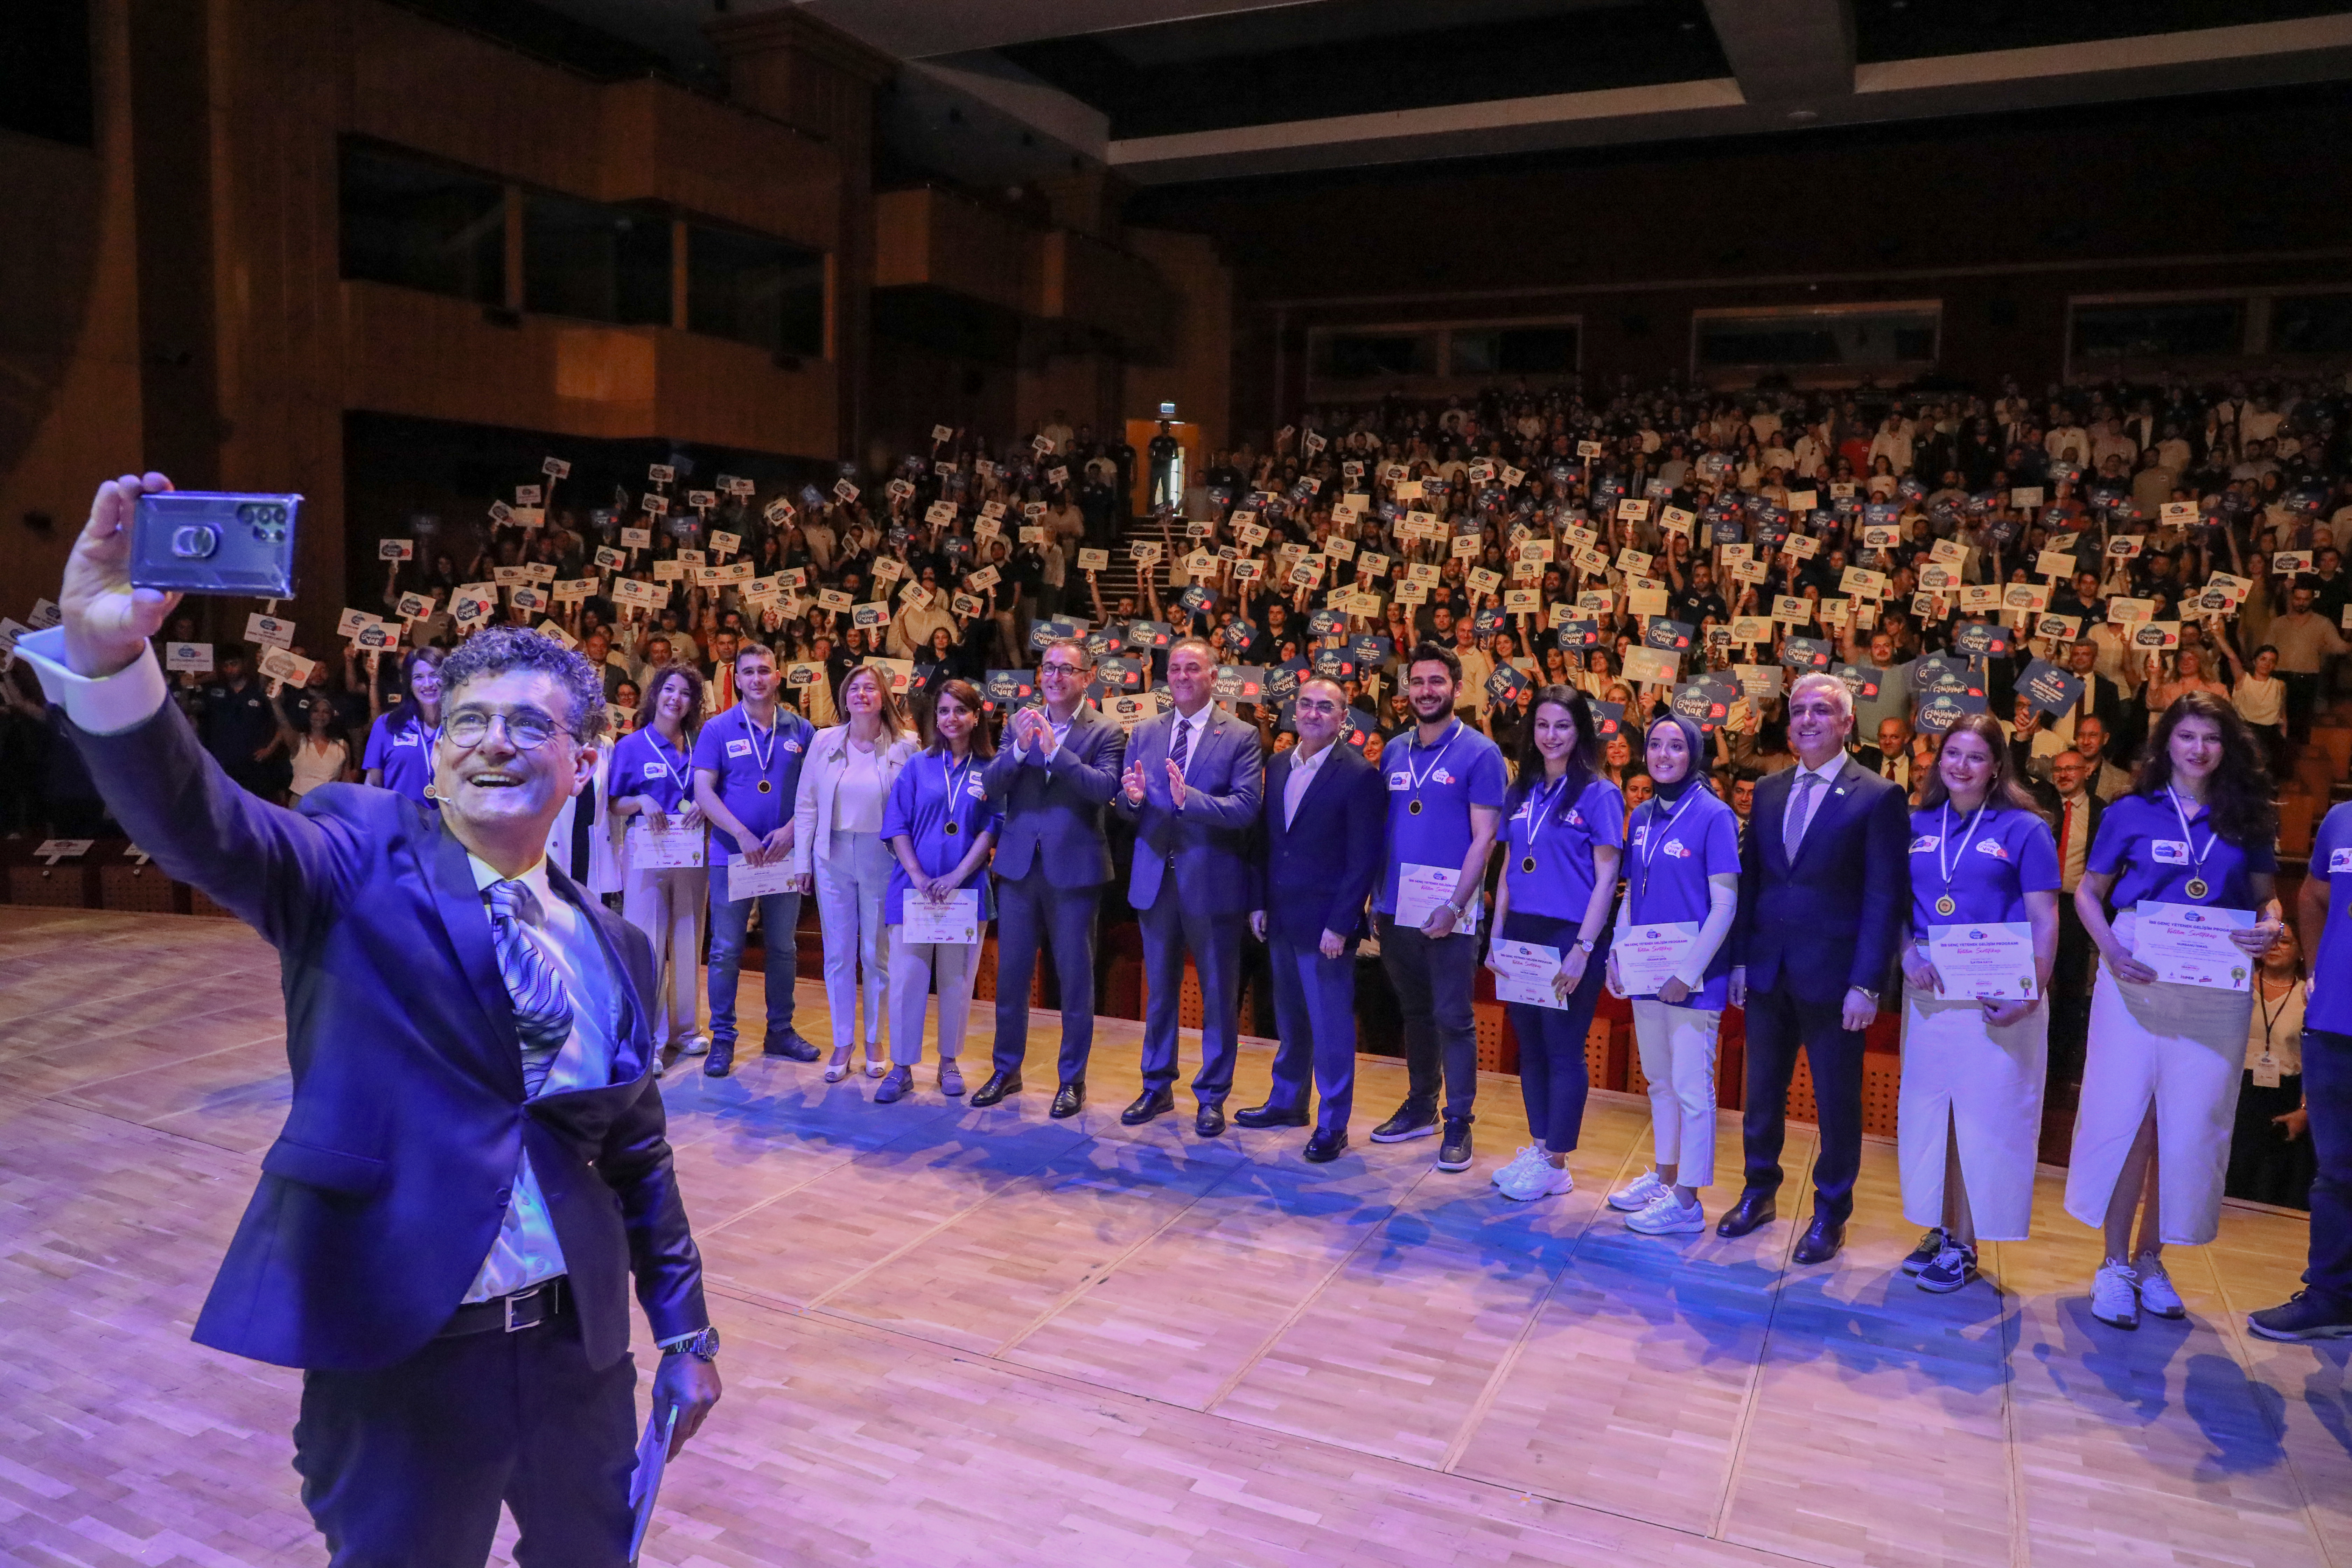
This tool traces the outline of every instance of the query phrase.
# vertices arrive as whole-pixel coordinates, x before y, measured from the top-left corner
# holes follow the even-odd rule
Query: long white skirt
[[[2119,983],[2102,963],[2095,982],[2065,1204],[2068,1213],[2087,1226],[2101,1226],[2127,1153],[2152,1103],[2156,1111],[2161,1241],[2167,1245],[2203,1245],[2216,1237],[2252,1002],[2251,993],[2166,983]],[[2128,946],[2128,929],[2119,919],[2118,934]]]
[[[1898,1152],[1905,1217],[1920,1227],[1938,1227],[1944,1219],[1948,1135],[1956,1135],[1971,1217],[1980,1240],[2024,1240],[2030,1233],[2046,1068],[2049,1010],[2046,1003],[2015,1023],[1997,1029],[1987,1023],[1979,1002],[1942,1000],[1906,985],[1898,1112]]]

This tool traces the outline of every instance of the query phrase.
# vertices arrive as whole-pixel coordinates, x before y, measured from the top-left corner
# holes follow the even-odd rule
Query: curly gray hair
[[[460,689],[471,680],[519,669],[543,672],[564,689],[571,710],[567,726],[578,741],[593,742],[601,737],[606,725],[604,678],[585,658],[537,631],[510,626],[487,627],[467,637],[439,667],[445,710],[455,708]]]

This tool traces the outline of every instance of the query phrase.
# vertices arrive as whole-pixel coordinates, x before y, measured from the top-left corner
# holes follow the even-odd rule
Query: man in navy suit
[[[1304,1126],[1310,1069],[1320,1109],[1303,1156],[1311,1163],[1330,1162],[1347,1148],[1356,1051],[1354,1005],[1355,947],[1364,927],[1365,905],[1382,867],[1388,805],[1382,773],[1340,738],[1348,700],[1338,682],[1317,677],[1300,683],[1292,708],[1299,743],[1267,764],[1258,854],[1260,904],[1250,915],[1253,932],[1269,944],[1279,1042],[1266,1102],[1235,1113],[1242,1127]]]
[[[1179,1009],[1185,955],[1189,950],[1197,971],[1202,1006],[1202,1061],[1193,1081],[1198,1134],[1221,1136],[1237,1053],[1241,920],[1254,901],[1249,842],[1257,820],[1263,767],[1256,732],[1212,702],[1217,656],[1204,640],[1186,637],[1170,648],[1166,679],[1175,707],[1139,724],[1127,741],[1124,784],[1112,806],[1137,827],[1128,895],[1141,925],[1148,993],[1142,1053],[1142,1090],[1120,1117],[1125,1125],[1140,1125],[1171,1110],[1179,1055]]]
[[[984,788],[1004,815],[993,860],[998,896],[996,1026],[992,1074],[971,1100],[975,1107],[992,1106],[1022,1088],[1033,978],[1041,938],[1050,943],[1058,981],[1062,1026],[1058,1088],[1050,1113],[1059,1120],[1076,1115],[1082,1107],[1093,1032],[1096,921],[1102,889],[1114,873],[1104,822],[1106,805],[1118,790],[1126,735],[1083,700],[1092,660],[1083,642],[1067,638],[1048,644],[1038,666],[1043,707],[1016,710],[1006,727],[1003,741],[983,773]]]
[[[1826,1261],[1840,1250],[1860,1162],[1864,1037],[1894,962],[1900,919],[1909,907],[1906,800],[1899,787],[1859,766],[1843,750],[1853,720],[1850,690],[1834,676],[1815,673],[1798,679],[1788,702],[1788,734],[1799,764],[1768,775],[1756,785],[1750,825],[1743,847],[1740,904],[1733,936],[1732,1004],[1746,1008],[1745,1192],[1717,1228],[1725,1237],[1744,1236],[1775,1218],[1787,1097],[1801,1044],[1811,1067],[1819,1131],[1813,1218],[1792,1256],[1801,1264]]]
[[[179,596],[130,586],[128,531],[137,496],[169,484],[154,473],[103,484],[65,574],[62,626],[23,642],[116,816],[173,876],[203,888],[280,949],[293,1089],[288,1118],[194,1331],[199,1343],[305,1372],[295,1467],[334,1564],[456,1568],[486,1561],[504,1501],[520,1524],[519,1563],[617,1568],[628,1559],[635,1419],[627,1305],[630,1279],[664,1354],[653,1397],[677,1415],[672,1449],[691,1435],[720,1394],[699,1262],[674,1177],[646,1005],[653,973],[646,941],[544,860],[550,825],[593,773],[604,712],[602,681],[583,659],[520,627],[481,632],[443,665],[443,725],[432,756],[438,814],[376,787],[324,784],[289,812],[247,795],[205,753],[167,693],[148,643]]]

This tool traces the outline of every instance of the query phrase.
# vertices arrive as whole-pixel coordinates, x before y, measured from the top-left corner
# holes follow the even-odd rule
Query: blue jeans
[[[765,963],[766,1028],[769,1037],[780,1037],[791,1028],[793,1015],[797,921],[801,898],[798,893],[767,894],[738,900],[724,898],[725,867],[714,866],[710,884],[710,936],[709,963],[709,991],[711,1037],[715,1042],[734,1042],[738,1034],[736,1006],[741,958],[753,904],[759,904],[763,931]]]
[[[2303,1036],[2304,1094],[2318,1168],[2311,1191],[2308,1268],[2303,1279],[2311,1294],[2340,1311],[2352,1311],[2352,1035],[2306,1029]]]

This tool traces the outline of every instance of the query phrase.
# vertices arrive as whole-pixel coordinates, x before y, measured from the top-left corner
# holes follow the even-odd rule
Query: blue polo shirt
[[[1596,777],[1586,784],[1572,803],[1558,797],[1566,783],[1530,788],[1508,813],[1502,835],[1507,859],[1504,875],[1511,912],[1580,922],[1588,910],[1595,882],[1594,850],[1599,847],[1623,848],[1626,811],[1620,789]]]
[[[2242,847],[2218,836],[2202,809],[2182,798],[2179,813],[2171,798],[2134,794],[2120,797],[2106,807],[2086,860],[2085,872],[2117,876],[2108,901],[2116,911],[2131,909],[2143,900],[2252,910],[2258,908],[2250,877],[2276,872],[2275,849],[2269,842]],[[2200,876],[2208,887],[2203,898],[2191,898],[2185,884]],[[2182,836],[2181,813],[2188,813],[2189,837]]]
[[[1423,749],[1409,730],[1384,749],[1381,760],[1389,797],[1385,867],[1374,906],[1375,912],[1394,915],[1401,868],[1408,863],[1459,869],[1473,839],[1469,808],[1475,805],[1501,810],[1508,786],[1508,773],[1502,753],[1491,739],[1456,720],[1437,743]]]
[[[607,776],[613,800],[634,796],[648,797],[665,815],[677,815],[690,800],[694,760],[691,749],[670,747],[651,727],[625,735],[614,747]]]
[[[363,753],[362,768],[382,770],[382,786],[400,794],[430,809],[437,810],[437,802],[425,794],[432,779],[432,750],[439,727],[425,725],[416,711],[405,709],[383,713],[372,727]]]
[[[886,844],[899,837],[909,837],[916,859],[928,875],[940,876],[952,870],[981,835],[999,833],[1003,816],[987,797],[982,776],[984,762],[972,755],[959,768],[942,749],[925,751],[908,761],[894,782],[885,805],[880,835]],[[886,924],[902,923],[905,899],[912,887],[907,873],[894,858],[886,897]],[[992,894],[984,858],[961,887],[978,887],[983,921],[994,915]]]
[[[2326,879],[2328,889],[2327,908],[2316,954],[2308,958],[2314,981],[2305,1016],[2305,1028],[2352,1036],[2352,801],[2334,806],[2322,821],[2310,856],[2309,875]]]
[[[1739,822],[1733,809],[1700,783],[1687,789],[1676,803],[1654,796],[1634,810],[1627,837],[1628,921],[1633,926],[1705,922],[1711,910],[1710,877],[1739,874]],[[1710,962],[1703,986],[1679,1005],[1695,1009],[1720,1011],[1727,1006],[1732,945],[1726,936]]]
[[[698,734],[693,754],[693,769],[715,772],[717,795],[747,831],[762,838],[791,819],[800,773],[814,728],[788,707],[779,705],[775,728],[763,731],[751,722],[748,706],[738,704],[706,721]],[[714,822],[711,830],[719,847],[730,857],[740,852],[740,847]]]
[[[2029,891],[2055,892],[2062,884],[2053,836],[2039,814],[2014,808],[1988,809],[1975,818],[1948,805],[1912,813],[1909,854],[1913,937],[1925,942],[1928,926],[2024,922],[2029,919],[2024,896]],[[1956,907],[1950,915],[1937,913],[1936,904],[1948,892]],[[1951,868],[1948,888],[1944,867]]]

